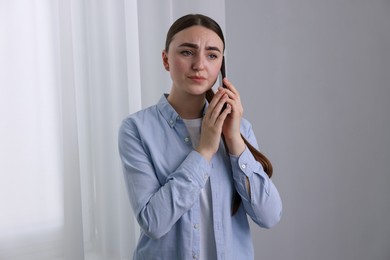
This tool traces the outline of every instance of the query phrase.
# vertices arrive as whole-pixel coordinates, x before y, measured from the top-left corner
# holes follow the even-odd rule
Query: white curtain
[[[130,259],[138,233],[138,228],[134,220],[123,184],[119,158],[117,151],[117,133],[120,122],[128,114],[141,108],[137,1],[115,1],[39,0],[11,1],[1,0],[0,5],[0,112],[1,121],[0,146],[1,159],[0,170],[0,259]]]
[[[161,51],[164,47],[165,33],[173,19],[187,12],[201,12],[219,17],[224,15],[224,1],[219,0],[219,8],[213,8],[214,13],[210,13],[210,5],[206,0],[184,3],[174,0],[156,1],[114,0],[0,0],[0,221],[0,259],[40,259],[64,259],[68,260],[89,259],[130,259],[139,234],[139,228],[133,216],[124,186],[117,148],[117,132],[122,119],[131,113],[156,102],[162,93],[170,89],[169,76],[163,69],[161,62]]]

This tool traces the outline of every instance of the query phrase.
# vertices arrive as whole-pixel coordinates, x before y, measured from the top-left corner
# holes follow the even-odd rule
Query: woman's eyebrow
[[[210,46],[206,47],[206,50],[210,50],[217,51],[221,53],[222,53],[220,49],[218,47],[214,46]]]
[[[199,46],[197,44],[191,43],[185,42],[187,43],[183,43],[177,47],[187,47],[195,49],[199,49]],[[207,45],[206,50],[210,50],[217,51],[221,53],[221,51],[218,47],[214,46],[208,46]]]

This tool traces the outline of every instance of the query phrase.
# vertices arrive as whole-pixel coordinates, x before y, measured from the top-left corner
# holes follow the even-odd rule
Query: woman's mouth
[[[189,78],[193,81],[199,83],[201,83],[206,80],[206,78],[201,76],[191,76],[187,77]]]

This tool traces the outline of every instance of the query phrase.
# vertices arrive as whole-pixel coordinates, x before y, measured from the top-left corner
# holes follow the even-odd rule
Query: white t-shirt
[[[201,214],[200,229],[200,259],[217,259],[214,231],[213,224],[212,200],[210,179],[208,179],[205,185],[200,194],[200,210]],[[202,117],[197,119],[183,119],[188,131],[194,148],[198,146],[200,138],[200,129],[201,131]]]

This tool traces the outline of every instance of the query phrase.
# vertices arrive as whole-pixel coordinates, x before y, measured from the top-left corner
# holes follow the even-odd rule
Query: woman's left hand
[[[218,91],[224,91],[228,96],[227,105],[231,107],[231,113],[227,117],[224,122],[222,130],[223,134],[230,153],[234,155],[240,155],[244,150],[246,146],[241,136],[240,127],[241,120],[243,115],[243,106],[242,106],[239,93],[232,83],[225,78],[224,77],[223,81],[226,87],[226,88],[219,87]]]

